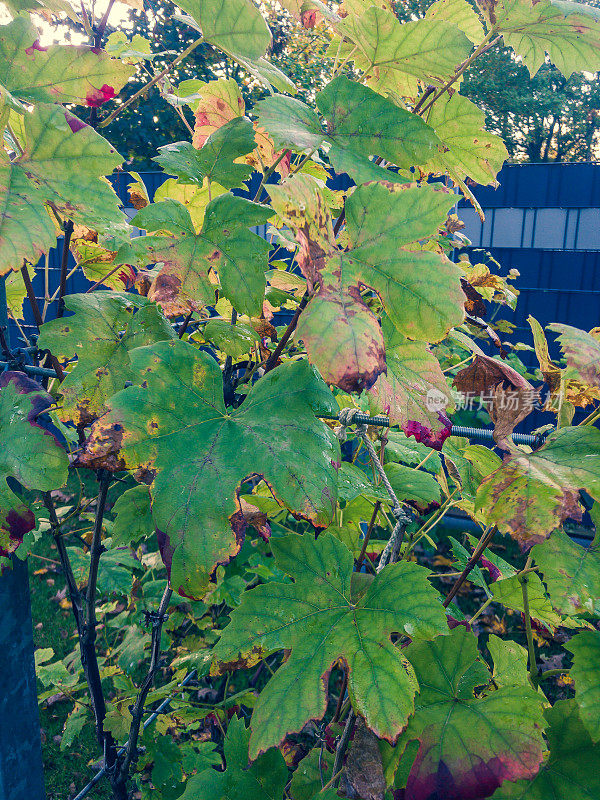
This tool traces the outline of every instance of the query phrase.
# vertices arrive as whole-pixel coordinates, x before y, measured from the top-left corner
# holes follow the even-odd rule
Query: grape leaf
[[[366,286],[378,292],[388,315],[401,332],[413,338],[442,338],[448,328],[462,320],[464,314],[458,267],[435,253],[411,251],[402,247],[434,233],[442,223],[453,200],[445,193],[426,187],[406,186],[400,190],[378,183],[358,187],[346,202],[348,250],[338,250],[333,234],[331,218],[317,182],[307,176],[297,176],[278,187],[269,188],[274,207],[284,223],[293,230],[299,245],[298,264],[311,284],[319,287],[300,318],[296,335],[304,341],[309,357],[318,367],[325,380],[348,390],[370,388],[385,367],[383,338],[378,320],[360,296],[360,286]]]
[[[228,355],[238,358],[251,352],[254,347],[261,341],[260,337],[251,326],[238,322],[234,325],[223,319],[211,319],[204,328],[203,335],[205,340],[213,342],[217,347]]]
[[[0,82],[15,98],[30,103],[40,102],[73,103],[90,107],[97,107],[116,95],[134,72],[134,68],[110,57],[105,51],[87,46],[52,45],[45,47],[40,44],[37,31],[28,18],[19,15],[11,23],[0,27]]]
[[[419,435],[419,439],[440,449],[448,433],[448,422],[444,415],[454,410],[454,405],[445,379],[438,361],[425,342],[415,342],[408,339],[391,325],[385,317],[382,324],[386,353],[387,373],[379,376],[376,382],[369,390],[369,406],[372,414],[388,414],[392,425],[399,425],[406,434]]]
[[[568,377],[575,377],[591,386],[600,386],[600,340],[586,332],[568,325],[554,323],[549,325],[548,329],[558,333],[558,339],[567,362],[567,368],[576,375]]]
[[[420,693],[415,700],[416,710],[403,737],[404,742],[417,738],[421,743],[410,772],[406,788],[406,800],[474,800],[488,796],[505,781],[534,777],[542,758],[543,698],[527,686],[507,686],[479,698],[474,698],[474,688],[489,683],[489,671],[478,659],[476,637],[460,625],[452,633],[429,642],[412,643],[405,651],[414,668],[420,687]]]
[[[252,60],[261,58],[271,43],[270,31],[264,19],[251,0],[178,0],[177,5],[194,19],[202,33],[204,41],[222,50],[233,57],[240,56]]]
[[[119,209],[119,199],[104,176],[111,173],[122,160],[111,145],[90,127],[58,106],[39,104],[28,117],[24,152],[12,162],[13,168],[21,170],[37,189],[30,202],[36,203],[39,197],[43,195],[44,200],[53,202],[59,212],[95,230],[114,224],[121,224],[125,217]],[[77,171],[73,171],[73,163],[77,163]]]
[[[112,509],[115,518],[110,532],[113,548],[122,547],[129,547],[132,543],[149,537],[155,529],[151,508],[151,500],[149,488],[144,483],[128,489],[118,497]]]
[[[195,122],[192,142],[195,148],[201,148],[212,133],[227,123],[244,115],[245,109],[245,104],[238,85],[234,78],[226,79],[222,78],[204,83],[194,80],[194,93],[199,94],[200,98],[190,103],[195,115]],[[183,91],[183,87],[180,83],[179,92]]]
[[[252,152],[256,146],[253,125],[247,117],[237,117],[218,128],[208,137],[201,148],[197,149],[192,143],[184,141],[169,144],[159,148],[160,155],[153,158],[169,173],[175,175],[183,182],[202,185],[205,179],[216,182],[227,189],[240,188],[252,172],[252,167],[233,162],[238,158]]]
[[[9,161],[4,153],[0,153],[0,275],[4,275],[12,269],[21,267],[24,260],[34,263],[56,243],[56,234],[54,225],[44,207],[45,194],[31,183],[18,163]]]
[[[260,756],[256,761],[249,765],[248,760],[248,745],[250,737],[250,730],[245,728],[244,721],[234,716],[229,722],[224,742],[224,752],[226,764],[226,770],[220,773],[211,768],[205,769],[190,778],[180,800],[237,800],[242,797],[246,800],[281,800],[288,777],[287,765],[282,755],[278,750],[272,749]]]
[[[48,491],[60,488],[67,480],[67,455],[54,436],[40,425],[37,419],[52,403],[52,399],[40,385],[18,372],[5,372],[0,375],[0,438],[3,444],[0,453],[0,555],[8,555],[15,550],[22,541],[24,535],[35,527],[35,519],[33,513],[9,487],[8,478],[27,488]]]
[[[356,465],[346,462],[342,462],[338,474],[338,493],[339,499],[349,503],[363,495],[370,499],[379,500],[383,502],[390,503],[390,498],[388,493],[383,485],[374,485],[369,479],[363,470]]]
[[[233,533],[229,520],[241,509],[236,494],[244,478],[261,474],[282,504],[321,527],[329,523],[335,507],[337,489],[336,466],[340,461],[339,444],[327,426],[315,418],[317,413],[331,414],[338,407],[327,388],[306,361],[288,362],[272,371],[253,387],[241,407],[229,412],[224,405],[221,369],[212,357],[177,339],[130,351],[133,370],[142,386],[131,386],[110,399],[110,412],[96,423],[81,460],[85,464],[118,453],[126,467],[151,469],[157,473],[151,488],[153,517],[162,534],[162,551],[174,588],[183,594],[197,598],[206,590],[210,573],[218,563],[225,563],[238,552],[243,540],[243,521]]]
[[[591,738],[595,742],[600,741],[600,674],[597,667],[600,662],[600,632],[588,630],[579,633],[563,646],[574,655],[574,661],[570,671],[570,676],[575,682],[575,699],[578,705],[581,719]]]
[[[583,70],[596,71],[600,66],[600,28],[597,9],[583,3],[574,2],[542,0],[532,3],[519,0],[487,0],[480,4],[482,11],[503,35],[505,43],[514,49],[515,53],[521,57],[533,78],[545,60],[545,53],[549,55],[551,61],[568,79],[573,72]]]
[[[385,9],[371,6],[362,16],[349,15],[334,26],[345,40],[339,57],[345,58],[355,49],[352,59],[357,67],[362,70],[369,86],[380,93],[392,92],[411,97],[417,94],[419,82],[438,85],[454,74],[455,68],[466,59],[472,48],[470,41],[460,28],[444,20],[436,19],[425,19],[400,23],[394,13]]]
[[[527,589],[530,613],[531,617],[539,622],[551,632],[561,624],[561,616],[554,611],[539,577],[536,573],[528,573],[527,578]],[[524,613],[524,607],[522,587],[519,577],[516,575],[508,578],[496,581],[492,586],[492,593],[495,601],[501,603],[506,607]]]
[[[425,19],[442,20],[449,22],[455,25],[463,31],[472,43],[476,45],[480,43],[484,36],[484,30],[480,20],[476,12],[470,4],[465,0],[437,0],[430,5],[425,14]]]
[[[315,541],[311,535],[290,535],[272,542],[277,566],[295,579],[293,583],[269,583],[246,592],[213,652],[221,668],[253,665],[270,652],[291,648],[291,655],[262,691],[252,716],[251,757],[280,742],[287,733],[300,730],[309,719],[321,718],[325,714],[327,678],[334,662],[342,657],[349,669],[348,690],[354,708],[379,737],[393,740],[400,732],[413,708],[414,685],[408,675],[400,650],[389,641],[393,631],[407,634],[416,639],[430,637],[447,629],[444,612],[437,600],[437,593],[428,583],[426,569],[405,562],[388,565],[378,574],[358,601],[352,603],[350,591],[353,559],[348,547],[326,532]]]
[[[87,425],[106,412],[106,405],[111,396],[124,387],[126,380],[132,380],[130,354],[132,349],[163,339],[175,338],[173,330],[156,305],[145,298],[126,293],[107,291],[96,291],[89,294],[68,295],[65,299],[66,308],[73,312],[73,316],[52,320],[42,326],[39,341],[40,348],[49,349],[58,359],[67,360],[77,355],[77,362],[59,386],[63,399],[59,413],[62,420],[71,422],[78,426]]]
[[[548,726],[546,733],[550,752],[548,758],[542,765],[537,775],[529,780],[522,780],[512,784],[505,783],[493,796],[494,800],[548,800],[552,798],[568,798],[568,800],[596,800],[600,795],[600,773],[596,767],[600,758],[600,747],[592,742],[581,721],[575,700],[560,700],[544,711]]]
[[[526,649],[512,640],[504,640],[493,634],[489,635],[487,646],[493,661],[493,680],[497,687],[520,685],[530,686],[528,671],[528,654]]]
[[[337,152],[347,152],[355,161],[364,163],[369,155],[381,156],[400,167],[408,167],[415,163],[423,163],[439,149],[440,143],[433,130],[417,116],[401,108],[372,90],[343,76],[339,76],[329,83],[316,97],[316,104],[327,121],[327,132],[323,130],[316,112],[298,100],[280,95],[268,97],[255,105],[260,124],[273,136],[276,146],[303,148],[317,148],[326,139],[332,146],[330,156]]]
[[[423,168],[438,173],[447,173],[460,185],[467,177],[482,185],[498,185],[496,177],[508,155],[506,148],[501,138],[485,130],[485,118],[483,112],[469,100],[455,92],[446,102],[442,97],[432,107],[428,113],[427,121],[445,146],[445,151],[433,156]]]
[[[261,312],[266,282],[265,274],[268,264],[269,243],[248,229],[252,226],[264,224],[272,214],[271,209],[230,194],[224,194],[211,201],[207,206],[201,230],[197,234],[188,209],[178,201],[170,200],[152,204],[139,211],[132,223],[149,231],[170,231],[170,236],[155,235],[143,237],[134,242],[134,248],[141,259],[164,263],[160,274],[164,284],[161,293],[154,296],[169,314],[187,312],[215,302],[215,286],[209,279],[210,269],[218,273],[222,292],[240,313],[255,315]]]
[[[411,502],[423,513],[441,504],[441,492],[439,484],[429,473],[398,464],[389,464],[384,468],[388,478],[399,500]]]
[[[562,614],[568,615],[593,614],[600,605],[600,554],[596,545],[592,545],[588,548],[582,546],[573,541],[563,530],[555,530],[547,541],[535,546],[532,550],[533,559],[541,571],[554,607]]]
[[[526,549],[542,541],[569,516],[581,520],[582,509],[578,501],[580,489],[585,489],[595,499],[600,499],[600,431],[590,426],[562,428],[550,434],[542,448],[530,454],[516,450],[506,459],[500,468],[483,479],[476,496],[476,508],[485,513],[488,524],[497,524],[501,531],[510,533]]]
[[[406,186],[395,191],[376,183],[359,187],[346,202],[346,219],[349,250],[336,256],[347,282],[354,280],[377,291],[383,302],[386,312],[397,329],[407,337],[424,341],[440,341],[451,327],[461,323],[464,317],[463,305],[464,297],[460,284],[460,267],[434,252],[415,252],[402,246],[436,234],[454,200],[452,196],[428,187]]]

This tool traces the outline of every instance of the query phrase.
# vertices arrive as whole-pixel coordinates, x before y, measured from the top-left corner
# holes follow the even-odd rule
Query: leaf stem
[[[472,624],[494,600],[494,597],[489,597],[482,605],[474,615],[470,618],[469,623]]]
[[[539,670],[537,666],[535,648],[532,631],[529,600],[527,587],[528,581],[528,573],[519,573],[518,578],[522,588],[522,592],[524,612],[526,638],[529,657],[529,674],[532,685],[536,688],[539,675]],[[532,559],[529,557],[528,562]]]
[[[201,37],[193,42],[166,67],[126,101],[117,108],[105,119],[98,124],[102,128],[107,126],[115,120],[120,113],[121,113],[166,75],[200,45],[204,42],[204,38]]]

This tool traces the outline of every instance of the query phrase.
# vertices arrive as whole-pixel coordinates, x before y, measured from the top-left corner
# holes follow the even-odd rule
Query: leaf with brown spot
[[[494,439],[500,448],[507,450],[512,446],[508,440],[514,429],[533,409],[538,393],[527,380],[507,364],[487,356],[477,354],[471,364],[457,373],[453,382],[457,389],[468,398],[479,397],[486,400],[486,407],[494,425]]]
[[[506,458],[501,467],[483,479],[476,496],[476,509],[484,512],[487,524],[496,524],[502,532],[510,533],[525,549],[543,541],[567,518],[581,519],[583,510],[579,502],[579,491],[584,489],[596,500],[600,499],[600,431],[590,426],[562,428],[551,434],[540,449],[532,453],[516,450]]]
[[[68,295],[65,299],[66,308],[74,315],[50,321],[42,326],[39,341],[40,348],[50,349],[57,358],[64,362],[77,356],[77,361],[68,372],[60,387],[63,400],[57,413],[61,419],[78,425],[87,425],[105,412],[109,398],[124,387],[126,381],[131,379],[130,350],[159,340],[174,338],[175,334],[158,307],[147,299],[130,294],[108,291],[97,291],[89,294]]]
[[[211,271],[218,276],[222,293],[240,313],[257,316],[261,313],[266,282],[265,274],[268,264],[269,243],[248,229],[253,226],[264,224],[272,214],[271,209],[228,193],[217,197],[208,204],[200,232],[196,232],[189,210],[181,203],[171,200],[151,204],[138,213],[132,223],[155,234],[134,239],[133,247],[139,260],[144,263],[159,262],[164,265],[161,270],[163,284],[159,293],[157,286],[154,296],[161,303],[166,302],[169,313],[186,313],[185,308],[197,310],[202,306],[214,304],[217,285],[210,278]]]
[[[237,525],[238,540],[231,529],[231,521],[241,509],[237,494],[243,480],[253,475],[263,476],[278,499],[294,513],[322,528],[328,524],[335,508],[337,492],[336,464],[340,462],[339,445],[329,428],[314,415],[331,413],[338,408],[329,390],[306,360],[287,363],[271,371],[253,387],[243,404],[233,412],[224,408],[222,372],[213,358],[189,344],[178,340],[138,348],[130,353],[136,384],[112,397],[109,412],[95,424],[80,461],[94,461],[117,455],[130,470],[141,467],[154,469],[156,474],[151,487],[153,517],[163,536],[163,554],[168,553],[167,562],[173,588],[186,596],[199,597],[206,591],[210,575],[217,564],[225,563],[240,550],[242,531]]]
[[[213,652],[220,671],[232,666],[253,649],[263,654],[291,648],[291,654],[260,693],[251,721],[250,758],[283,740],[288,733],[299,731],[309,719],[322,718],[326,711],[328,678],[333,664],[341,659],[347,664],[349,696],[353,706],[377,736],[393,741],[401,731],[413,709],[415,684],[399,648],[392,644],[391,633],[402,632],[417,640],[430,638],[447,630],[446,618],[436,591],[427,580],[428,571],[422,567],[404,562],[387,565],[372,581],[359,599],[351,597],[352,553],[342,542],[327,532],[315,540],[311,534],[300,535],[290,534],[272,541],[277,567],[293,578],[295,582],[270,582],[245,592]]]

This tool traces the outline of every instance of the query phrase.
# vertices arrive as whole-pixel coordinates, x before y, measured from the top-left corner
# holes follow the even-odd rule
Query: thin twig
[[[21,272],[29,303],[37,326],[39,331],[43,323],[42,317],[32,284],[27,266],[23,265]],[[64,378],[64,373],[57,359],[52,355],[49,356],[51,364],[61,382]]]
[[[195,41],[190,45],[166,67],[126,101],[111,113],[107,118],[100,122],[99,127],[105,127],[114,121],[115,118],[166,75],[183,60],[197,47],[204,42],[204,38],[202,37]]]
[[[147,674],[138,694],[132,713],[132,718],[126,752],[119,770],[119,780],[125,784],[127,780],[131,763],[137,755],[137,744],[142,723],[144,708],[148,694],[153,686],[155,674],[158,668],[160,653],[160,646],[163,624],[167,617],[167,610],[172,594],[171,587],[167,584],[162,596],[158,610],[152,617],[152,631],[151,656]]]
[[[342,770],[344,756],[352,735],[357,718],[355,712],[351,709],[347,718],[343,733],[337,746],[333,768],[333,773],[335,782],[334,785],[339,784],[339,776]]]
[[[100,286],[105,283],[105,281],[109,278],[116,272],[123,267],[123,264],[119,264],[115,267],[108,273],[95,283],[87,290],[86,289],[86,294],[93,291]]]
[[[183,323],[179,332],[178,337],[181,340],[186,331],[192,318],[194,312],[195,311],[191,310],[186,318]]]
[[[265,366],[264,375],[275,367],[283,350],[296,327],[301,314],[309,301],[310,295],[308,289],[304,294],[299,304],[293,317],[281,338],[276,348],[267,361]]]
[[[451,589],[443,603],[443,607],[447,608],[460,589],[470,573],[477,564],[482,556],[484,551],[491,541],[496,531],[496,527],[492,527],[489,531],[484,532],[473,554],[467,563],[465,568]]]

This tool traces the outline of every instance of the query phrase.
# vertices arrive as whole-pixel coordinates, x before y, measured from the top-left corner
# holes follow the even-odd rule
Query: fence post
[[[31,609],[28,575],[26,562],[13,558],[13,568],[0,576],[0,799],[5,800],[44,800],[45,796],[35,673]],[[5,278],[0,275],[0,326],[5,327],[8,341],[8,325],[5,286]]]

